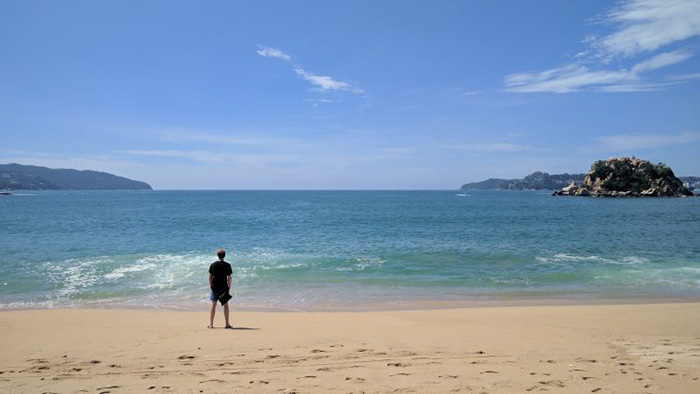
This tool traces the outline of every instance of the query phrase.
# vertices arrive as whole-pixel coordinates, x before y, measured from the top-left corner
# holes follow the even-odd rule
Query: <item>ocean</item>
[[[700,299],[700,198],[618,199],[555,197],[540,191],[401,191],[28,191],[0,197],[0,309],[79,307],[118,307],[192,309],[208,306],[207,270],[219,247],[227,249],[234,271],[233,304],[235,308],[273,310],[365,310],[519,302],[596,302]]]

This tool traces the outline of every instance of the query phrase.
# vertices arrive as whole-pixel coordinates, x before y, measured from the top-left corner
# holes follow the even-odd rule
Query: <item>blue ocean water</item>
[[[208,303],[207,270],[217,248],[227,248],[234,271],[234,305],[239,308],[304,309],[356,309],[380,307],[408,307],[425,301],[462,302],[485,300],[577,300],[700,299],[700,198],[612,199],[553,197],[544,192],[469,191],[465,196],[447,191],[49,191],[21,192],[0,199],[0,309],[61,307],[68,306],[193,308]]]

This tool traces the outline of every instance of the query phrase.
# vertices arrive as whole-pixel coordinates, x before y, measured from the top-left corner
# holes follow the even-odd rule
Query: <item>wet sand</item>
[[[207,329],[208,311],[190,312],[151,310],[85,310],[77,309],[0,311],[0,392],[5,393],[181,393],[265,392],[274,393],[339,392],[500,393],[527,392],[600,393],[700,393],[700,302],[634,305],[538,306],[363,312],[232,312],[233,330],[224,330],[221,311],[217,316],[218,329]]]

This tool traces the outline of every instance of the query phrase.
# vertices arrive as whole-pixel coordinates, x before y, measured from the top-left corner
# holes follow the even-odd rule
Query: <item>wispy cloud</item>
[[[614,135],[598,138],[597,140],[603,150],[610,151],[624,151],[637,150],[692,143],[700,141],[700,132],[691,132],[689,131],[676,134],[626,134]]]
[[[445,146],[445,148],[449,149],[471,151],[494,152],[514,152],[529,151],[535,149],[531,146],[519,144],[497,142],[495,143],[479,144],[459,145],[455,145]]]
[[[348,82],[339,81],[329,76],[318,75],[306,70],[299,65],[293,62],[293,57],[278,49],[262,46],[258,46],[257,54],[264,57],[277,58],[281,59],[291,64],[295,73],[300,77],[314,86],[314,91],[322,92],[337,91],[345,91],[356,94],[361,94],[365,91]]]
[[[593,37],[589,41],[597,57],[607,58],[619,56],[630,57],[638,54],[651,52],[667,45],[688,39],[700,35],[700,3],[696,0],[633,0],[622,2],[602,17],[602,22],[611,24],[617,28],[615,32],[601,37]]]
[[[168,130],[160,130],[153,132],[156,137],[165,141],[179,143],[189,143],[196,142],[216,144],[241,145],[271,147],[283,147],[288,148],[304,146],[309,144],[291,138],[271,137],[251,137],[250,134],[241,136],[234,136],[231,132],[198,130],[186,129],[172,129]]]
[[[264,57],[279,58],[289,62],[292,60],[291,56],[278,49],[268,47],[258,46],[257,54]]]
[[[518,93],[549,92],[554,93],[566,93],[584,91],[613,92],[637,92],[661,89],[673,83],[648,80],[644,74],[680,63],[694,56],[693,52],[687,48],[652,54],[664,47],[700,36],[700,2],[696,0],[629,0],[621,3],[600,18],[601,23],[613,26],[614,32],[603,36],[591,36],[584,40],[588,47],[577,55],[578,60],[566,65],[537,72],[527,72],[511,74],[504,77],[504,86],[506,91]],[[633,63],[626,67],[610,67],[612,61]],[[691,79],[676,79],[673,84],[691,81]],[[634,59],[645,55],[645,59]]]
[[[356,87],[349,83],[335,80],[328,76],[315,75],[304,70],[302,68],[296,67],[294,72],[313,85],[317,86],[316,90],[323,92],[336,90],[347,91],[357,94],[361,94],[365,91]]]
[[[273,162],[282,162],[291,160],[292,156],[285,154],[271,154],[267,153],[259,154],[240,154],[222,153],[198,150],[191,151],[179,150],[125,150],[116,152],[122,154],[144,156],[158,157],[176,159],[184,159],[204,163],[215,163],[224,164],[229,163],[267,164]]]
[[[667,77],[666,79],[670,81],[687,81],[696,80],[700,79],[700,73],[690,73],[692,74],[672,75]]]

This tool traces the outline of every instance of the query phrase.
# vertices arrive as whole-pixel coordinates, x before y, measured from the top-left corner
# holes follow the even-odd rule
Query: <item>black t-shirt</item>
[[[231,265],[227,262],[223,261],[216,261],[210,265],[209,272],[213,276],[212,285],[212,289],[216,292],[222,292],[228,289],[227,277],[232,274],[232,269]]]

